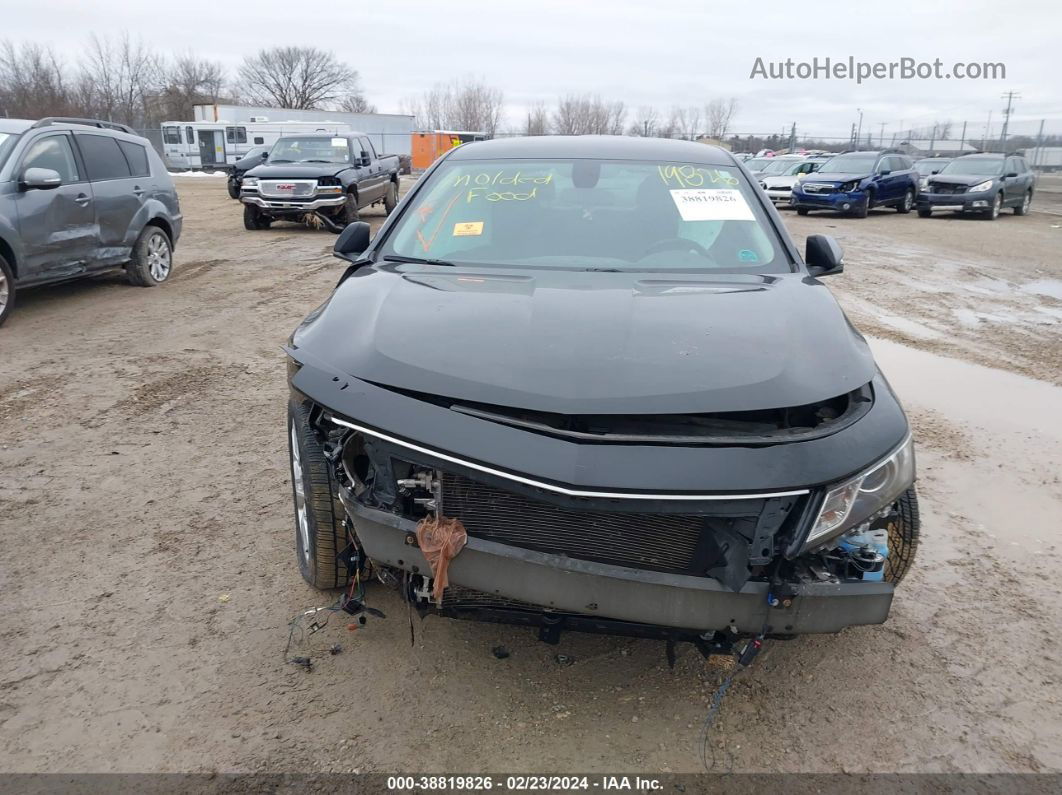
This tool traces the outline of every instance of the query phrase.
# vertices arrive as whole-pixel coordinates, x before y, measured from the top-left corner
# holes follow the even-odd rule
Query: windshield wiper
[[[287,159],[274,159],[268,162],[273,163],[288,163],[292,162],[291,160]]]
[[[337,161],[332,161],[324,159],[306,159],[298,162],[311,163],[334,163]]]
[[[440,259],[411,257],[402,255],[388,254],[380,258],[385,261],[416,264],[426,264],[440,266],[447,266],[454,267],[454,263]]]
[[[590,267],[582,269],[581,268],[582,272],[600,272],[617,273],[624,272],[620,269],[616,268],[610,268]]]

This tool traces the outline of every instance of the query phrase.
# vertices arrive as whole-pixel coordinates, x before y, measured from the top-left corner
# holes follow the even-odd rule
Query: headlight
[[[991,189],[993,185],[993,180],[990,179],[978,184],[973,186],[968,189],[969,192],[982,192],[987,191]]]
[[[241,184],[245,187],[257,187],[258,183],[258,178],[252,177],[244,177]]]
[[[894,501],[915,481],[915,459],[912,439],[909,435],[902,445],[882,461],[855,477],[831,489],[827,494],[819,514],[807,540],[806,547],[816,546],[828,539],[863,522]]]
[[[318,193],[327,194],[341,194],[343,190],[342,186],[336,185],[337,186],[326,185],[318,186],[317,191]]]
[[[927,190],[928,186],[928,177],[922,177],[919,181],[919,190],[923,191]]]
[[[859,184],[859,180],[844,183],[839,187],[840,192],[848,193],[856,190]]]

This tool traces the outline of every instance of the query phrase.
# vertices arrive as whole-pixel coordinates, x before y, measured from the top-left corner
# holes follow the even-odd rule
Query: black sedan
[[[290,341],[288,421],[298,566],[304,578],[321,589],[351,585],[343,606],[359,611],[362,582],[371,575],[393,585],[421,612],[534,625],[546,641],[569,629],[688,639],[722,649],[738,637],[824,632],[887,620],[895,585],[911,565],[919,527],[912,441],[907,419],[871,354],[819,277],[842,272],[841,250],[832,239],[814,234],[802,256],[767,199],[728,152],[708,145],[667,140],[585,136],[508,139],[466,144],[437,161],[371,239],[367,223],[351,224],[338,239],[335,252],[351,262],[335,290],[295,331]]]

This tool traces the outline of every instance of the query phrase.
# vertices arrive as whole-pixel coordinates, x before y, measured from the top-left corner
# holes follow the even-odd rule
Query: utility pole
[[[859,118],[858,127],[855,137],[856,142],[858,147],[861,138],[861,129],[863,121],[863,112],[861,108],[856,108],[859,114]]]
[[[789,153],[792,154],[795,148],[796,142],[796,133],[795,122],[793,122],[791,127],[789,141]]]
[[[885,127],[887,126],[887,122],[881,122],[880,124],[881,130],[879,144],[884,149],[884,135]]]
[[[1042,118],[1038,133],[1033,165],[1034,167],[1039,164],[1039,160],[1042,153],[1042,145],[1044,124],[1044,120]]]
[[[1021,99],[1020,93],[1011,90],[1001,95],[1001,98],[1007,99],[1007,106],[1004,110],[1004,120],[1001,135],[1001,147],[1004,153],[1006,152],[1006,141],[1010,116],[1012,112],[1012,104],[1015,99]]]
[[[990,134],[992,113],[993,112],[989,111],[988,118],[982,143],[982,151],[987,151],[987,141]]]
[[[963,153],[963,149],[965,141],[967,125],[966,120],[963,123],[961,138],[958,150],[960,157]]]
[[[852,123],[850,137],[850,148],[854,149],[856,140],[856,127],[855,123]]]

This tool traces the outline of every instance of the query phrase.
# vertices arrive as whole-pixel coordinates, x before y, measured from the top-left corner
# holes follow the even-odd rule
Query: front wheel
[[[920,519],[917,495],[914,485],[900,496],[896,504],[897,514],[893,521],[888,526],[888,554],[884,569],[884,581],[896,584],[903,580],[913,563],[920,539]]]
[[[346,202],[342,205],[338,214],[338,219],[340,226],[345,227],[360,220],[357,197],[353,192],[346,194]]]
[[[295,544],[300,573],[308,583],[319,589],[326,590],[345,586],[349,581],[351,573],[339,556],[347,544],[347,534],[343,525],[344,509],[337,495],[337,487],[330,464],[325,455],[311,420],[310,411],[305,404],[289,400],[288,413],[288,441],[295,516]]]
[[[268,229],[273,221],[267,217],[255,206],[248,204],[244,204],[243,220],[245,229],[250,230],[257,230]]]
[[[0,255],[0,324],[1,326],[13,310],[16,294],[16,289],[13,271],[7,261]]]
[[[912,190],[908,189],[905,193],[901,203],[896,208],[899,214],[906,214],[910,212],[914,204],[914,194]]]
[[[234,177],[230,177],[227,182],[227,187],[228,195],[233,199],[239,199],[240,187],[235,178]]]
[[[1019,206],[1014,207],[1014,214],[1018,216],[1023,216],[1028,214],[1031,203],[1032,191],[1028,190],[1024,195],[1022,202]]]
[[[392,182],[388,185],[388,189],[384,199],[385,214],[390,215],[397,205],[398,201],[398,189],[396,183]]]
[[[172,269],[172,247],[168,235],[158,226],[147,226],[134,245],[132,257],[126,268],[129,280],[135,285],[149,287],[159,285],[168,278]]]
[[[932,214],[932,210],[927,208],[921,208],[917,210],[919,217],[924,218],[929,218]]]
[[[799,216],[807,216],[809,213],[809,209],[802,207],[796,207],[796,211]]]
[[[985,217],[988,220],[994,220],[998,218],[1002,209],[1003,201],[1002,193],[999,193],[994,197],[991,208],[986,212]]]
[[[852,210],[852,215],[857,218],[866,218],[870,207],[872,203],[872,200],[869,194],[864,197],[863,201]]]

